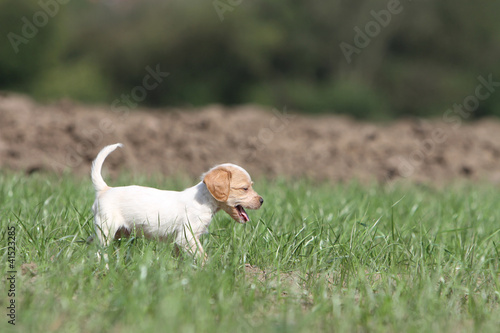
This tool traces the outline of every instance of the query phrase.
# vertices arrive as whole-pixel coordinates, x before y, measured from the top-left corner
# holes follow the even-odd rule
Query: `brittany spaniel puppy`
[[[95,201],[92,207],[94,215],[94,223],[97,237],[102,245],[108,245],[113,239],[129,235],[133,232],[137,235],[162,240],[171,239],[181,248],[198,257],[202,262],[206,262],[206,255],[199,240],[201,235],[208,232],[208,228],[215,213],[222,209],[238,223],[247,223],[250,219],[245,209],[259,209],[263,203],[263,198],[254,191],[252,187],[253,183],[248,172],[239,166],[230,163],[217,165],[201,176],[202,180],[194,186],[181,191],[169,191],[135,185],[119,187],[111,187],[106,184],[101,175],[101,168],[106,157],[118,147],[122,147],[121,143],[103,147],[92,164],[91,176],[96,195]]]

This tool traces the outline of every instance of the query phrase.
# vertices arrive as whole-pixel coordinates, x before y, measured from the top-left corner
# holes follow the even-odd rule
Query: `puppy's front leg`
[[[207,254],[205,253],[203,248],[200,242],[196,237],[192,237],[189,241],[187,250],[193,255],[194,255],[199,262],[201,262],[201,265],[204,266],[208,258]]]
[[[181,237],[176,243],[186,251],[192,255],[196,257],[197,260],[201,262],[202,266],[206,263],[208,257],[203,248],[198,238],[190,233],[190,230],[185,230],[184,237]]]
[[[105,267],[108,272],[109,270],[109,260],[108,255],[109,254],[105,253],[103,255],[105,263]],[[99,264],[101,261],[101,250],[98,250],[96,254],[98,261]]]

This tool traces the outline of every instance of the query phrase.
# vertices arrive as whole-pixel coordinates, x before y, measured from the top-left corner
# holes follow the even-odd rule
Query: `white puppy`
[[[107,245],[114,239],[122,236],[126,236],[135,231],[137,235],[163,240],[170,238],[180,247],[204,261],[206,256],[199,240],[201,235],[208,232],[208,227],[215,213],[221,209],[228,213],[236,221],[243,224],[250,220],[244,208],[259,209],[264,201],[252,188],[253,183],[248,173],[242,168],[233,164],[222,164],[214,167],[202,176],[202,181],[196,185],[180,192],[174,191],[167,191],[141,186],[110,187],[106,184],[101,175],[102,164],[107,156],[122,144],[118,143],[104,147],[93,162],[91,176],[96,193],[96,197],[93,207],[95,230],[101,244]]]

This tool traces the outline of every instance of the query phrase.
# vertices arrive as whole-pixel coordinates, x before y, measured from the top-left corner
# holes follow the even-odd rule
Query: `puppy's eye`
[[[241,188],[245,191],[248,191],[249,188],[247,187]]]

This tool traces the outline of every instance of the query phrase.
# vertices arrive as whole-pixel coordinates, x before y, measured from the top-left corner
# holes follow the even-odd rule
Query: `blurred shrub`
[[[400,2],[401,11],[391,16],[389,24],[379,24],[376,18],[396,0],[364,0],[336,2],[241,1],[220,1],[226,10],[218,12],[212,1],[195,0],[185,1],[145,0],[141,1],[83,0],[61,4],[57,14],[49,20],[27,44],[21,44],[16,54],[6,37],[0,51],[0,88],[24,91],[42,99],[69,97],[88,102],[110,102],[143,84],[148,67],[170,73],[156,88],[148,90],[142,104],[151,106],[255,103],[260,103],[279,108],[285,106],[305,112],[342,112],[358,117],[376,119],[411,115],[422,116],[441,116],[445,110],[474,92],[477,76],[491,74],[500,82],[500,65],[497,60],[500,55],[500,21],[496,18],[500,8],[499,2],[486,2],[479,5],[466,0]],[[24,1],[0,0],[1,35],[7,36],[9,32],[21,33],[23,16],[29,19],[42,8],[40,3],[52,3],[59,0]],[[367,45],[356,49],[348,61],[340,46],[343,42],[355,46],[357,31],[366,33],[371,24],[380,26]],[[498,92],[481,104],[474,116],[499,114],[500,100]]]
[[[34,14],[40,11],[39,5],[34,1],[0,0],[0,36],[2,36],[2,42],[0,46],[0,87],[4,89],[13,89],[29,92],[31,81],[51,63],[51,53],[57,47],[54,42],[57,38],[58,33],[56,26],[61,17],[55,17],[47,21],[48,23],[41,28],[37,27],[33,22],[33,18]]]
[[[75,63],[64,63],[50,68],[42,72],[32,83],[32,93],[35,98],[49,100],[64,98],[70,98],[90,102],[100,102],[109,100],[110,85],[101,74],[99,70],[92,61],[80,60]]]
[[[331,97],[331,104],[334,110],[341,110],[346,113],[359,118],[382,119],[390,118],[391,114],[390,114],[388,105],[382,95],[378,93],[370,87],[362,84],[357,84],[353,82],[339,82],[332,88]]]

